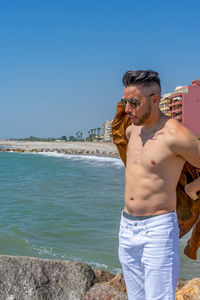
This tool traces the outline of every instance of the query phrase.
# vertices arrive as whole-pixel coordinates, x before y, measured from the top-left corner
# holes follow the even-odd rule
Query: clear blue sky
[[[192,1],[165,1],[103,0],[99,1],[95,0],[8,0],[0,2],[0,97],[1,101],[0,128],[0,138],[14,138],[34,136],[43,137],[59,137],[63,135],[75,135],[76,131],[82,130],[85,137],[89,129],[101,127],[105,121],[113,119],[115,112],[115,107],[123,92],[122,77],[125,72],[130,69],[152,69],[158,71],[161,78],[163,93],[171,91],[178,85],[189,85],[193,79],[200,77],[200,2],[196,0]]]

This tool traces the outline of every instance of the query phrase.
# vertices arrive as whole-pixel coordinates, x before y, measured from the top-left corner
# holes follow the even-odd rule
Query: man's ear
[[[158,94],[154,94],[152,97],[153,101],[153,104],[159,104],[160,100],[160,96]]]

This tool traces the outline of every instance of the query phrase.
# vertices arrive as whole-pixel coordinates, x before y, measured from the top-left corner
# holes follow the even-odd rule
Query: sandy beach
[[[0,149],[0,151],[5,151],[28,152],[51,152],[55,151],[59,153],[73,154],[94,155],[113,157],[119,157],[119,155],[116,147],[113,143],[97,142],[75,142],[61,141],[47,142],[17,141],[11,141],[0,141],[0,146],[2,146],[5,148]]]

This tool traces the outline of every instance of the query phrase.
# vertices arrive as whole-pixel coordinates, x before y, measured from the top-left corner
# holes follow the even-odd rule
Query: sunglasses
[[[122,97],[121,102],[124,106],[125,108],[127,104],[127,101],[131,106],[133,108],[137,108],[140,104],[142,102],[134,98],[128,99],[123,98]],[[150,95],[149,94],[148,98],[156,94],[154,94],[154,93]]]

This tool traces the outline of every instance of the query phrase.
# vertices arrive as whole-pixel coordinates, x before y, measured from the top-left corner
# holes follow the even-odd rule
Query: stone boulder
[[[104,284],[111,286],[120,290],[121,292],[126,293],[126,288],[125,281],[123,277],[119,272],[114,278]]]
[[[82,300],[87,291],[94,283],[95,276],[93,270],[87,265],[79,262],[51,260],[24,257],[0,256],[0,300],[75,300]]]
[[[119,273],[115,275],[112,274],[107,271],[100,269],[96,269],[95,271],[94,269],[95,277],[95,283],[103,283],[107,285],[112,286],[115,288],[117,288],[122,292],[126,293],[126,288],[125,281],[122,274]]]
[[[95,283],[99,283],[108,282],[112,280],[112,279],[116,276],[107,271],[102,269],[96,269],[94,270],[95,276]]]
[[[182,287],[188,283],[189,282],[185,279],[181,277],[180,277],[177,284],[176,288],[176,292],[182,288]]]
[[[126,289],[125,283],[122,275],[118,273],[117,275],[114,275],[105,270],[97,269],[98,270],[94,270],[95,274],[95,283],[93,287],[89,289],[84,297],[84,300],[127,300]]]
[[[128,299],[127,295],[119,290],[119,289],[109,285],[103,284],[94,284],[93,287],[88,290],[83,299],[84,300],[128,300]]]
[[[196,300],[200,299],[200,278],[194,278],[186,283],[180,290],[176,292],[176,300]]]

